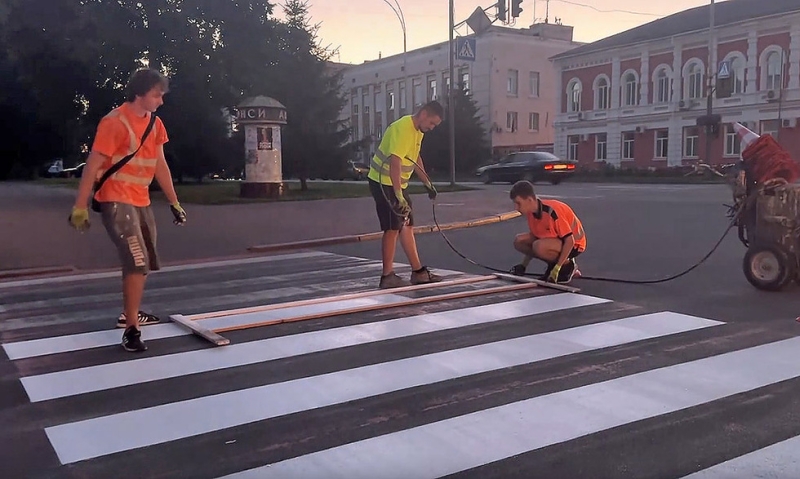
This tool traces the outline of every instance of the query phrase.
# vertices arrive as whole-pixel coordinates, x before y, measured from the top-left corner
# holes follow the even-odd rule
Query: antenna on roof
[[[546,14],[544,23],[546,24],[549,23],[549,6],[550,0],[546,0]]]

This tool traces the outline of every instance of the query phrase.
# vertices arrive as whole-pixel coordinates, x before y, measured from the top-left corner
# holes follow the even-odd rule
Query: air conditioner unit
[[[777,90],[770,90],[766,93],[765,97],[767,101],[774,101],[779,99],[780,97],[780,92]]]
[[[796,127],[797,123],[797,119],[795,118],[789,118],[785,119],[782,119],[782,125],[780,125],[784,128],[792,128]]]
[[[635,129],[635,132],[638,133],[643,133],[645,131],[645,127],[641,126],[637,126]]]
[[[582,111],[577,113],[577,118],[578,120],[582,120],[584,115],[584,114]]]
[[[684,100],[680,100],[678,103],[678,108],[682,110],[686,109],[689,107],[689,103],[688,102]]]
[[[588,141],[589,139],[589,134],[585,134],[585,133],[580,135],[580,140],[583,141]]]

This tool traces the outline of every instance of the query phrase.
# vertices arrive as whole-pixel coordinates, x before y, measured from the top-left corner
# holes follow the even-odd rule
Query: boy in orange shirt
[[[154,178],[166,196],[175,219],[175,224],[182,225],[186,220],[186,214],[178,201],[170,170],[165,159],[163,146],[168,140],[166,129],[159,118],[153,118],[154,113],[163,103],[163,96],[168,90],[168,79],[153,69],[140,69],[133,74],[126,87],[126,102],[106,115],[99,123],[91,152],[84,168],[75,203],[69,219],[71,225],[79,231],[85,231],[90,226],[87,205],[92,195],[94,183],[114,164],[130,154],[136,153],[125,165],[107,179],[93,197],[99,204],[103,224],[116,247],[122,264],[124,310],[118,321],[117,327],[125,327],[121,344],[127,351],[138,352],[148,349],[141,339],[140,325],[159,323],[158,317],[139,311],[147,273],[161,269],[156,248],[156,225],[150,205],[149,186]]]
[[[587,241],[581,222],[570,207],[564,203],[556,200],[543,200],[536,197],[532,183],[526,181],[521,181],[512,186],[510,197],[518,211],[527,219],[529,232],[516,235],[514,242],[515,249],[525,255],[522,263],[513,267],[511,273],[518,275],[523,275],[531,259],[536,257],[549,265],[541,280],[557,283],[569,283],[575,274],[579,274],[575,259],[579,255],[586,249]]]

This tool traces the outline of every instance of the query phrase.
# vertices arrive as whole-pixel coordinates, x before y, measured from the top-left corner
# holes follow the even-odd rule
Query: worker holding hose
[[[412,266],[410,284],[420,284],[441,281],[440,277],[430,272],[428,268],[421,264],[414,237],[411,199],[406,190],[409,179],[414,172],[422,178],[431,199],[435,199],[436,193],[426,172],[419,153],[424,134],[440,124],[444,115],[443,107],[435,100],[424,105],[415,115],[405,115],[388,126],[372,159],[368,176],[369,187],[376,204],[376,210],[383,234],[382,241],[382,254],[383,270],[379,284],[380,288],[393,288],[408,285],[409,283],[397,275],[393,269],[397,238]]]
[[[519,181],[511,188],[510,197],[514,203],[516,210],[527,218],[529,232],[516,235],[514,242],[515,249],[525,255],[522,262],[511,269],[511,274],[524,275],[528,265],[534,257],[547,263],[547,270],[541,279],[545,281],[564,284],[570,282],[575,274],[579,274],[575,258],[585,250],[587,243],[586,236],[581,222],[572,209],[564,203],[556,200],[542,200],[536,196],[531,182]]]

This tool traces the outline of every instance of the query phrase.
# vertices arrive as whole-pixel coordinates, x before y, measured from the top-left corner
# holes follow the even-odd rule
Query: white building
[[[556,72],[550,57],[582,44],[572,41],[572,27],[552,24],[537,24],[525,29],[492,26],[480,34],[468,36],[476,40],[475,61],[455,61],[456,87],[463,85],[476,102],[495,155],[508,151],[535,148],[551,149],[554,137],[553,122],[557,109],[558,85]],[[444,42],[415,50],[343,68],[343,87],[349,90],[349,99],[340,119],[352,121],[354,141],[372,135],[372,148],[364,153],[362,160],[366,161],[377,146],[384,130],[391,122],[404,115],[412,113],[429,100],[439,100],[445,107],[449,82],[448,42]]]

